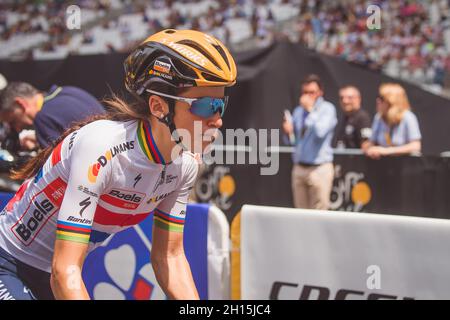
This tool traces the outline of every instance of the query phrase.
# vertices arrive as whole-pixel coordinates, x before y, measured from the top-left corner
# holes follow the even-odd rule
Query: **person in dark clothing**
[[[365,110],[361,109],[361,98],[360,91],[354,86],[345,86],[340,89],[339,94],[341,107],[343,114],[338,124],[336,131],[335,146],[338,148],[348,148],[357,149],[361,148],[363,143],[369,139],[371,135],[371,122],[369,114]]]
[[[106,111],[97,99],[87,92],[79,88],[70,86],[59,86],[53,85],[47,93],[41,92],[28,83],[22,82],[12,82],[0,93],[0,120],[7,123],[18,135],[22,130],[34,127],[35,131],[35,136],[29,134],[21,135],[20,144],[23,149],[33,149],[38,142],[40,148],[45,148],[58,138],[72,123],[83,120],[92,115],[102,114]]]

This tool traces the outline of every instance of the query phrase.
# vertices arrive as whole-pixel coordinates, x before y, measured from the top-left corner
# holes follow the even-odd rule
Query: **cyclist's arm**
[[[72,143],[72,150],[69,150],[69,138],[64,141],[61,150],[70,163],[70,172],[64,197],[58,216],[55,245],[52,263],[51,286],[56,299],[89,299],[81,274],[84,260],[88,248],[90,233],[99,196],[104,188],[110,173],[111,162],[100,169],[95,179],[89,179],[88,174],[96,160],[106,148],[98,143],[103,139],[81,139],[77,142],[77,135]]]
[[[53,260],[51,279],[51,287],[54,295],[57,300],[69,299],[72,300],[86,300],[90,299],[83,281],[81,272],[88,245],[74,242],[61,240],[57,239],[55,243],[55,248]]]
[[[192,276],[190,266],[185,255],[183,243],[183,232],[186,213],[186,207],[189,194],[196,177],[198,168],[197,164],[193,164],[190,168],[185,180],[178,191],[174,193],[160,203],[154,213],[154,221],[151,260],[155,275],[162,289],[170,299],[200,299]]]
[[[156,278],[161,288],[170,299],[194,300],[199,299],[198,293],[193,279],[190,267],[185,255],[183,245],[183,233],[174,231],[168,231],[156,226],[153,230],[153,238],[151,259]]]

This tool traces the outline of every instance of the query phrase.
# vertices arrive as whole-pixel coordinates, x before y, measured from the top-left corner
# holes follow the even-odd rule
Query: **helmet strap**
[[[161,118],[157,118],[160,122],[164,123],[169,129],[172,137],[173,137],[176,144],[180,144],[184,151],[188,149],[183,145],[182,141],[182,137],[179,136],[174,122],[175,108],[175,101],[171,99],[167,99],[166,101],[168,102],[169,112]]]

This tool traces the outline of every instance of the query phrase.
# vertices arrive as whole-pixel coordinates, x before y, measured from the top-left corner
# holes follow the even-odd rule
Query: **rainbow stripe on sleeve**
[[[168,231],[178,232],[182,233],[184,229],[185,218],[180,217],[171,215],[162,211],[158,209],[154,209],[154,220],[155,226]]]
[[[63,221],[58,220],[57,225],[56,238],[60,240],[64,240],[76,242],[85,244],[89,243],[90,234],[91,230],[91,226],[90,226]]]

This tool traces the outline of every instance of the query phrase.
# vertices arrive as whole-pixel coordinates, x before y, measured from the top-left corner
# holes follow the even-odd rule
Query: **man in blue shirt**
[[[60,87],[55,85],[50,88],[49,92],[45,93],[40,92],[30,84],[22,82],[12,82],[0,93],[0,120],[6,122],[17,134],[26,129],[34,127],[36,135],[35,139],[29,136],[21,140],[21,144],[24,149],[32,149],[35,145],[36,140],[41,148],[45,148],[55,140],[74,122],[83,120],[90,116],[104,113],[105,111],[102,105],[91,95],[87,92],[79,88],[68,86]]]
[[[292,172],[292,185],[294,204],[298,208],[321,209],[325,210],[329,208],[331,188],[334,176],[332,143],[333,133],[337,122],[336,111],[334,105],[323,98],[323,88],[322,83],[319,77],[315,75],[310,75],[301,83],[302,92],[299,101],[300,105],[296,107],[293,113],[292,120],[285,119],[283,123],[283,129],[286,135],[292,137],[290,143],[296,146],[292,157],[294,164]]]

